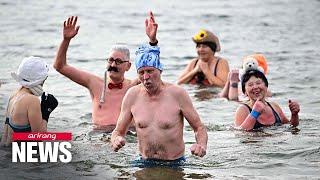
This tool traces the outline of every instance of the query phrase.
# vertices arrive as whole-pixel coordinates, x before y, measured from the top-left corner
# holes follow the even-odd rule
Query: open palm
[[[76,28],[77,18],[77,16],[72,16],[70,17],[65,21],[64,22],[63,35],[64,39],[70,39],[72,38],[77,34],[80,27],[81,26],[77,26]]]
[[[149,14],[149,18],[145,20],[146,32],[146,33],[151,41],[156,41],[156,37],[158,25],[155,21],[153,13],[150,10]]]

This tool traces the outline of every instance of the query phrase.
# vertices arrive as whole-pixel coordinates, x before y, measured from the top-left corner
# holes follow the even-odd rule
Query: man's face
[[[112,51],[107,59],[107,66],[108,74],[111,79],[114,78],[124,78],[124,73],[130,69],[131,65],[131,63],[129,59],[126,59],[126,57],[122,52],[118,51]]]
[[[152,90],[158,88],[158,85],[161,80],[161,71],[153,67],[141,67],[138,71],[139,80],[143,83],[144,87],[148,90]]]

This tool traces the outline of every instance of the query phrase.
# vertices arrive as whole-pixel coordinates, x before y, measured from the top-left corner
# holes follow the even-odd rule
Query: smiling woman
[[[180,76],[178,80],[178,84],[188,83],[193,84],[198,84],[202,85],[209,86],[223,87],[226,83],[229,70],[229,66],[227,61],[223,58],[214,55],[221,50],[219,40],[212,32],[202,29],[191,39],[196,43],[196,49],[198,57],[192,60],[187,66]]]
[[[278,104],[273,102],[267,102],[266,98],[268,87],[268,81],[264,74],[258,70],[249,70],[243,74],[241,84],[243,93],[249,98],[248,102],[239,106],[236,112],[235,117],[235,126],[247,130],[257,129],[265,126],[269,126],[279,124],[291,123],[292,126],[298,126],[299,122],[299,118],[298,114],[300,110],[299,104],[290,100],[288,105],[290,109],[291,113],[291,120],[289,121]]]

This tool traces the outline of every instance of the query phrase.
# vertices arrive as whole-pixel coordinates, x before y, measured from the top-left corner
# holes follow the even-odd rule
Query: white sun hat
[[[36,86],[41,85],[48,76],[48,70],[49,72],[48,64],[42,58],[38,57],[31,56],[23,59],[18,68],[17,72],[12,72],[11,75],[20,85],[25,87],[27,88],[31,88]]]

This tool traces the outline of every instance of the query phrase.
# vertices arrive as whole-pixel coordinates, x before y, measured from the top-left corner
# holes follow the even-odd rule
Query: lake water
[[[130,47],[132,58],[138,45],[148,40],[144,30],[144,21],[148,10],[152,9],[159,24],[158,38],[161,51],[161,59],[165,66],[162,79],[175,84],[178,76],[191,58],[196,56],[195,45],[190,38],[202,27],[215,32],[220,39],[222,50],[219,55],[228,59],[231,68],[240,68],[241,58],[254,52],[262,52],[268,58],[270,90],[275,94],[270,100],[278,102],[289,117],[288,99],[293,99],[299,102],[301,107],[299,128],[291,129],[288,125],[266,129],[261,132],[244,132],[231,129],[237,103],[214,97],[220,90],[213,88],[203,88],[196,86],[183,85],[190,95],[196,108],[208,130],[209,137],[207,155],[203,158],[198,158],[191,155],[189,148],[195,141],[193,131],[186,122],[184,133],[186,148],[187,165],[180,169],[160,168],[134,168],[130,166],[130,161],[136,158],[138,153],[135,135],[127,136],[128,143],[118,154],[111,150],[109,143],[109,135],[92,131],[91,114],[91,100],[87,90],[59,74],[52,67],[44,88],[55,95],[60,102],[58,107],[52,114],[49,122],[48,131],[73,132],[72,146],[73,160],[70,164],[54,163],[45,164],[37,163],[17,164],[11,163],[11,150],[7,149],[0,149],[0,169],[1,179],[183,179],[320,179],[320,133],[319,129],[320,111],[319,69],[320,23],[320,0],[274,0],[256,1],[252,0],[232,1],[204,0],[200,1],[188,0],[179,0],[175,1],[165,0],[151,2],[146,0],[126,1],[122,0],[64,1],[9,1],[0,0],[0,7],[0,69],[2,85],[0,89],[0,124],[3,124],[6,98],[18,87],[9,73],[15,71],[23,58],[32,55],[44,57],[49,64],[53,63],[57,48],[62,39],[62,24],[67,17],[73,15],[79,16],[78,22],[81,27],[77,36],[71,43],[68,53],[68,62],[77,67],[94,73],[102,77],[109,49],[114,43],[125,43]],[[127,75],[130,79],[137,77],[133,66]]]

